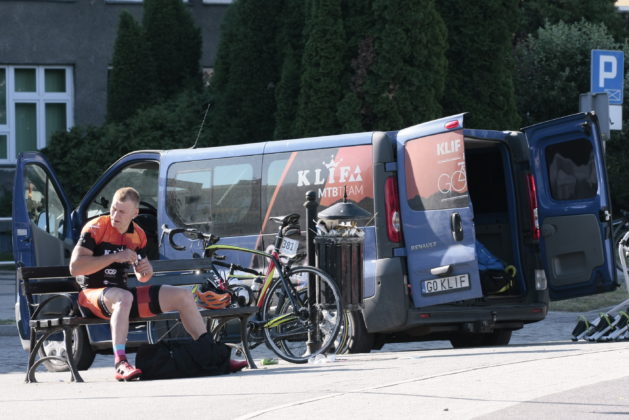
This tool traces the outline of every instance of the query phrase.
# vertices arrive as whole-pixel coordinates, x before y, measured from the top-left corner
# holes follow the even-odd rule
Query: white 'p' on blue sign
[[[623,104],[624,73],[624,55],[623,51],[598,50],[591,50],[591,93],[608,93],[609,104]]]

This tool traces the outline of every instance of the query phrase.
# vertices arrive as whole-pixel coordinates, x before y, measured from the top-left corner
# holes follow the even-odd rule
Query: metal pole
[[[316,217],[318,204],[316,200],[316,191],[308,191],[306,194],[306,202],[303,204],[306,209],[306,245],[308,265],[315,266],[316,262],[314,239],[316,235]],[[314,325],[318,325],[318,320],[314,319],[317,314],[313,311],[311,306],[316,296],[316,287],[314,278],[310,274],[308,285],[308,296],[310,321],[314,323]],[[314,332],[310,330],[308,332],[307,346],[309,354],[313,354],[320,344],[320,339],[317,328]]]

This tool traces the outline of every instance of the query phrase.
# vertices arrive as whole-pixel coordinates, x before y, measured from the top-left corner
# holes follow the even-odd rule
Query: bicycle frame
[[[268,291],[274,279],[274,275],[277,267],[282,267],[282,264],[279,260],[279,253],[277,247],[274,247],[274,251],[271,253],[267,253],[262,251],[254,250],[237,246],[228,245],[214,244],[215,245],[210,245],[205,248],[206,254],[209,258],[216,251],[222,250],[231,251],[244,252],[255,255],[261,256],[269,260],[269,265],[266,272],[264,281],[255,305],[261,310]],[[282,269],[277,270],[280,280],[286,290],[290,289],[294,291],[294,287],[285,277]],[[288,296],[291,301],[291,304],[296,308],[300,306],[296,301],[293,293],[288,293]]]

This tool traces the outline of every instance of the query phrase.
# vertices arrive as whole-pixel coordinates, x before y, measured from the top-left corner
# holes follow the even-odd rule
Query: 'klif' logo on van
[[[328,196],[336,197],[342,195],[343,186],[352,183],[360,183],[363,181],[361,168],[358,166],[353,167],[349,166],[341,166],[342,159],[335,161],[333,154],[329,162],[322,162],[324,168],[298,170],[298,177],[297,186],[300,187],[312,185],[326,185],[324,189],[319,189],[319,197]],[[359,186],[348,186],[348,195],[363,194],[363,188],[360,184]],[[336,187],[337,182],[342,186]]]
[[[437,154],[438,156],[447,154],[458,153],[461,148],[461,138],[457,138],[452,140],[443,142],[437,144]]]

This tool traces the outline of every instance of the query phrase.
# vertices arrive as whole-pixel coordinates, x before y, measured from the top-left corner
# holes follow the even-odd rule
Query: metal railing
[[[10,217],[0,217],[0,231],[11,231],[11,230],[10,226],[9,228],[5,230],[3,226],[5,222],[9,222],[9,227],[12,222],[12,218]],[[9,266],[15,265],[15,261],[0,261],[0,267]]]

